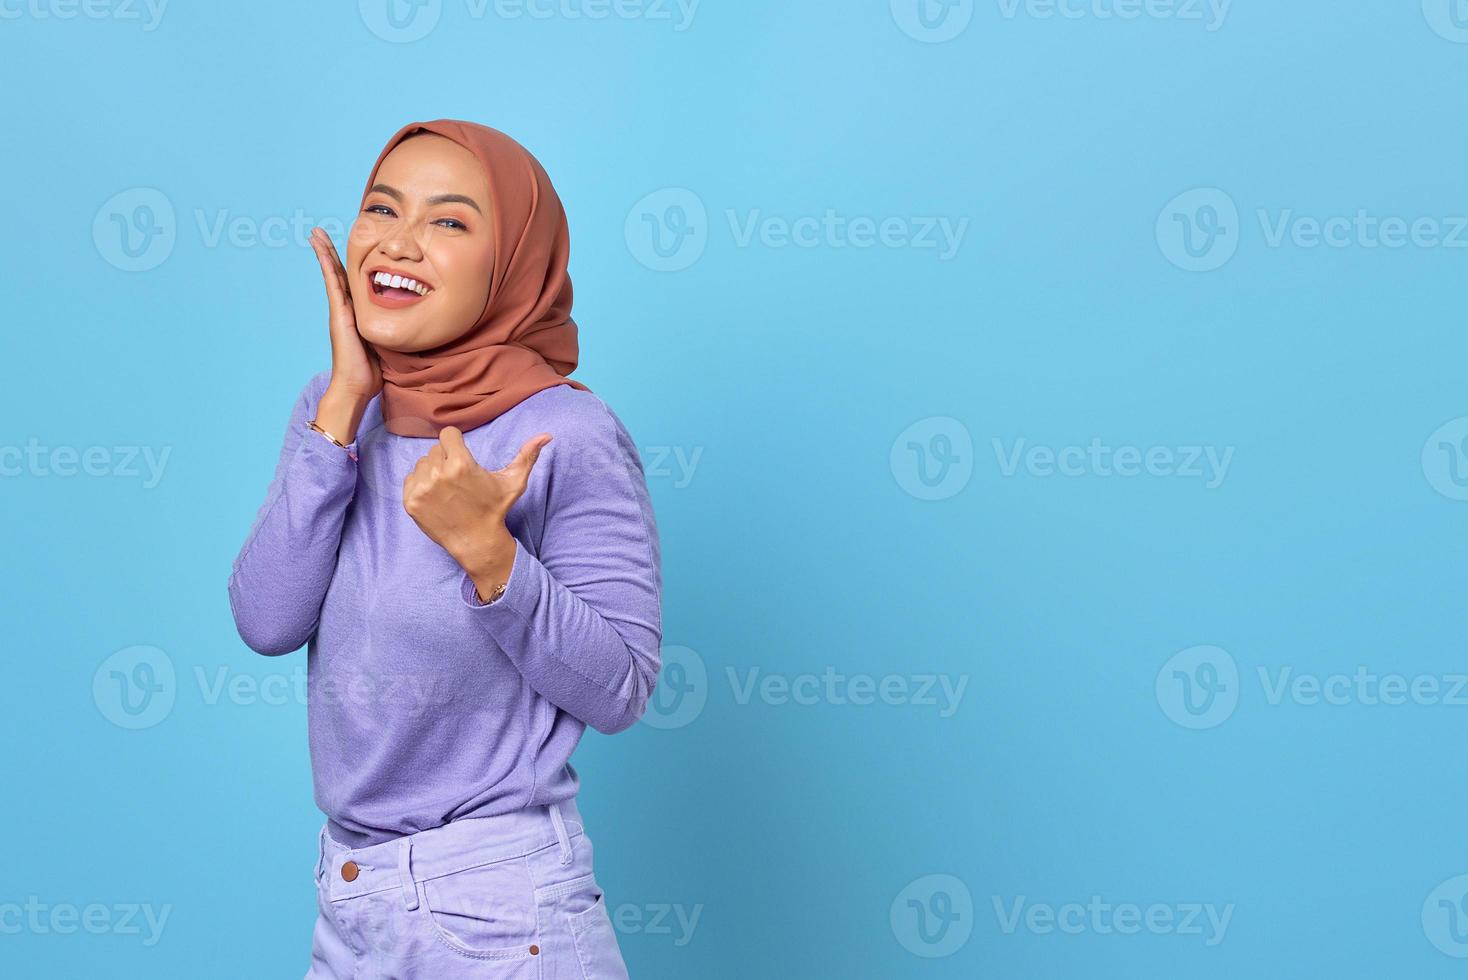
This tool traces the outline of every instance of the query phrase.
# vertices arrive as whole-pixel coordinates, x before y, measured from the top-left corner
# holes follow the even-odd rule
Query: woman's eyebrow
[[[466,195],[450,193],[432,196],[426,202],[431,205],[445,203],[461,203],[466,204],[482,215],[482,210],[472,198]],[[402,193],[389,185],[378,183],[371,188],[369,193],[376,192],[383,193],[401,202],[403,198]]]

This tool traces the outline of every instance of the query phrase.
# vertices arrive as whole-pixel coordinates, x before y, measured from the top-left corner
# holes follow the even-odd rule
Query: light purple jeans
[[[593,849],[573,800],[488,817],[462,819],[443,826],[355,850],[337,842],[322,827],[316,872],[318,913],[307,980],[469,980],[628,980],[602,890],[593,874]]]

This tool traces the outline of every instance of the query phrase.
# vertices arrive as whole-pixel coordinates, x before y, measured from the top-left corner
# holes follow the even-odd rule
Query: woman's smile
[[[364,274],[369,284],[368,297],[375,304],[386,309],[398,309],[413,305],[424,299],[434,291],[434,287],[423,279],[402,271],[383,266],[368,269]]]

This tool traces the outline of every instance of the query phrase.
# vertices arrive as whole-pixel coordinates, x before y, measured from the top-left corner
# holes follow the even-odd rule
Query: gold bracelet
[[[337,446],[346,449],[347,445],[328,432],[317,423],[315,419],[312,419],[307,422],[308,427],[320,433]]]
[[[508,582],[504,582],[497,585],[488,599],[483,598],[479,593],[477,586],[475,588],[475,595],[482,605],[486,605],[491,604],[500,598],[505,593]]]
[[[358,460],[357,454],[353,451],[344,443],[321,427],[314,419],[307,421],[308,427],[321,434],[335,445],[347,451],[348,457],[354,461]]]

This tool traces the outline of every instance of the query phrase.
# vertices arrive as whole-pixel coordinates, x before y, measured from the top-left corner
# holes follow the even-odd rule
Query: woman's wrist
[[[319,401],[315,418],[318,425],[346,444],[353,442],[370,398],[336,389],[329,385]]]
[[[472,545],[460,563],[473,582],[481,602],[490,599],[498,588],[506,584],[512,571],[518,546],[516,540],[501,523],[497,529]]]

